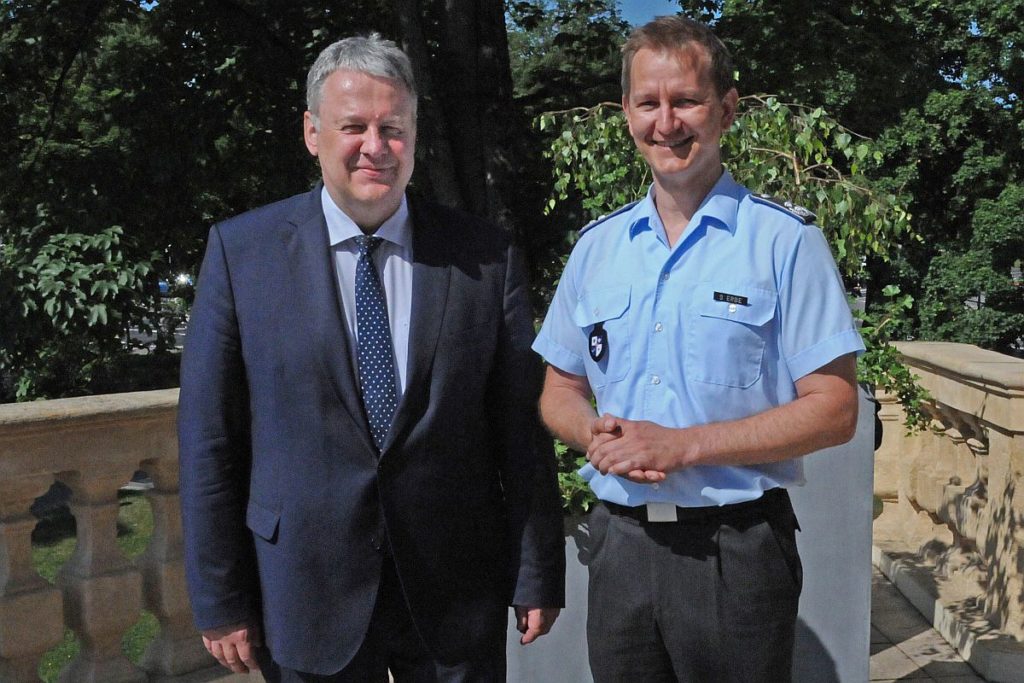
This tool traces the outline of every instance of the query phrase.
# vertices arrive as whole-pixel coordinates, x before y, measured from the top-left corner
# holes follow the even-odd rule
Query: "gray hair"
[[[306,89],[307,107],[317,122],[324,83],[335,70],[346,69],[396,81],[402,84],[411,96],[415,116],[416,104],[416,91],[412,68],[408,56],[392,41],[383,38],[375,32],[367,36],[353,36],[337,41],[323,49],[309,70]]]

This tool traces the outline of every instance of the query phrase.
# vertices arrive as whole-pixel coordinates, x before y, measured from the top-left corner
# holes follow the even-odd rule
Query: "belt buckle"
[[[672,503],[656,502],[646,502],[647,518],[647,522],[676,522],[678,519],[676,506]]]

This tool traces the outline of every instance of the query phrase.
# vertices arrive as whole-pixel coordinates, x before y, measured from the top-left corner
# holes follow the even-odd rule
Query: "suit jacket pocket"
[[[250,500],[248,504],[246,516],[246,524],[251,531],[258,536],[271,543],[276,543],[280,517],[280,513],[272,511],[260,505],[254,501]]]

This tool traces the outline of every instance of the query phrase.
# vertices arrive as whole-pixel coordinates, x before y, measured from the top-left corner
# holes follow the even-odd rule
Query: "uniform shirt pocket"
[[[630,365],[629,320],[630,289],[627,285],[613,288],[584,291],[579,298],[573,317],[575,325],[580,328],[586,343],[584,362],[589,383],[595,389],[626,378]],[[601,355],[591,351],[591,339],[595,330],[600,325],[605,334],[602,342],[607,344],[600,361],[594,361],[594,355]]]
[[[686,361],[685,366],[688,379],[706,383],[741,388],[750,387],[761,377],[766,344],[773,331],[778,296],[776,292],[741,284],[717,285],[713,284],[700,284],[689,318]]]

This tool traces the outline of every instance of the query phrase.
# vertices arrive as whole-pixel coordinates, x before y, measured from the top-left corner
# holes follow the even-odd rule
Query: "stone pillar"
[[[73,556],[59,573],[58,581],[64,592],[68,626],[75,631],[81,643],[80,653],[61,674],[61,683],[144,683],[147,676],[122,653],[122,636],[139,618],[142,600],[142,583],[140,573],[123,554],[116,542],[118,508],[117,490],[133,475],[134,467],[116,467],[95,462],[92,469],[63,475],[60,479],[72,489],[71,510],[77,522],[77,542]]]
[[[155,614],[160,626],[160,633],[147,649],[142,661],[143,668],[153,676],[160,677],[178,675],[216,665],[215,661],[207,652],[198,633],[194,628],[185,583],[182,524],[179,508],[178,473],[175,444],[171,443],[168,458],[144,463],[143,467],[154,481],[154,489],[149,492],[148,498],[152,506],[154,523],[153,536],[145,552],[138,560],[143,578],[144,596],[146,608]]]
[[[903,424],[905,417],[897,396],[880,391],[875,394],[881,408],[877,414],[883,426],[882,444],[875,453],[874,474],[874,494],[886,504],[895,503],[898,497],[899,483],[899,465],[905,444],[904,439],[905,428]]]
[[[31,534],[37,522],[29,511],[33,500],[47,491],[53,481],[52,475],[39,475],[12,480],[0,480],[0,682],[23,683],[39,681],[37,671],[42,655],[61,642],[63,635],[62,604],[60,590],[38,575],[32,565]]]
[[[900,466],[900,486],[898,502],[898,515],[899,529],[895,534],[916,550],[923,544],[933,540],[937,540],[948,545],[952,542],[952,534],[946,525],[940,523],[934,515],[934,509],[927,506],[930,492],[929,483],[932,479],[931,473],[935,458],[931,455],[934,449],[942,447],[942,442],[945,438],[945,426],[935,419],[930,427],[905,439],[905,454]]]
[[[1024,488],[1021,481],[1021,475],[1024,468],[1024,445],[1019,435],[1008,435],[994,429],[990,431],[990,473],[989,521],[983,554],[1001,561],[991,562],[988,583],[985,593],[985,616],[1004,631],[1019,639],[1024,638],[1024,539]]]

